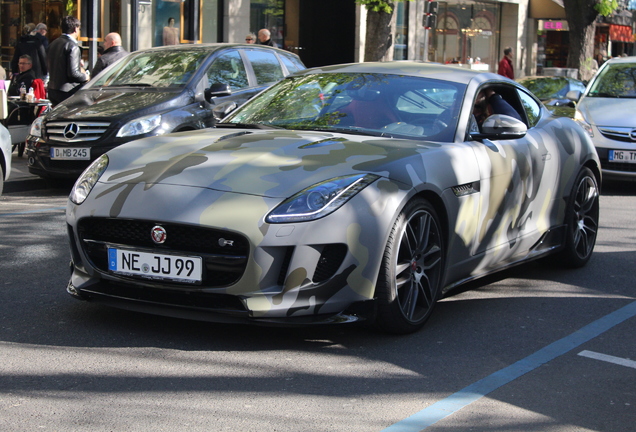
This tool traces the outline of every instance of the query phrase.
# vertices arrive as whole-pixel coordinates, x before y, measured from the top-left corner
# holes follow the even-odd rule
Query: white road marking
[[[603,354],[585,350],[577,354],[580,356],[586,357],[607,362],[636,369],[636,361]]]

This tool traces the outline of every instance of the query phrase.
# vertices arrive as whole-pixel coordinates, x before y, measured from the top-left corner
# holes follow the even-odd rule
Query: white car
[[[578,103],[575,117],[591,136],[601,161],[604,178],[623,179],[631,178],[636,180],[636,107],[636,57],[620,57],[605,62],[590,82]]]
[[[8,179],[11,169],[11,154],[12,152],[11,137],[7,129],[2,125],[0,125],[0,195],[2,194],[4,182]]]

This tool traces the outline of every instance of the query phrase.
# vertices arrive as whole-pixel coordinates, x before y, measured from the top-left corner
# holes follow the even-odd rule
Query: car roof
[[[186,44],[163,46],[155,47],[134,51],[133,53],[151,52],[158,51],[174,51],[178,52],[185,51],[189,52],[196,51],[203,51],[212,52],[223,49],[232,48],[243,48],[265,50],[271,50],[280,52],[295,56],[295,54],[285,50],[264,45],[239,43],[205,43],[201,44]]]
[[[636,63],[636,56],[628,56],[626,57],[618,57],[609,59],[606,63],[613,63],[611,64],[618,63]]]
[[[353,63],[320,67],[309,69],[295,73],[294,75],[299,76],[320,73],[376,73],[405,75],[417,77],[425,77],[467,84],[476,77],[480,76],[486,79],[495,79],[503,81],[511,81],[498,74],[470,70],[459,67],[430,62],[406,61],[389,61],[387,62],[373,62]]]

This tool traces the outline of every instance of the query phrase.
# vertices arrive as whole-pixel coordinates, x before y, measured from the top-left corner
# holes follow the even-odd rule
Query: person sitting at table
[[[19,73],[13,75],[7,94],[10,96],[20,96],[20,89],[24,84],[25,91],[28,92],[32,85],[36,77],[32,68],[32,60],[30,56],[25,54],[19,57],[18,68],[19,66]]]

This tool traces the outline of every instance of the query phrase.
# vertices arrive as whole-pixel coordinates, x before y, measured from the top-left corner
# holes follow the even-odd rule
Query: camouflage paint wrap
[[[427,197],[437,208],[447,232],[445,286],[449,287],[556,248],[559,244],[541,244],[551,231],[563,226],[566,202],[574,180],[583,165],[601,166],[589,138],[571,119],[551,117],[544,109],[538,122],[523,139],[478,142],[463,139],[466,130],[459,126],[454,144],[325,132],[247,129],[212,129],[173,134],[136,141],[108,152],[109,166],[82,205],[68,204],[67,220],[74,233],[72,239],[82,258],[71,275],[71,284],[80,291],[98,281],[116,281],[120,277],[91,267],[76,233],[78,220],[94,217],[151,220],[205,226],[242,234],[249,240],[249,260],[241,279],[229,286],[203,290],[238,297],[253,320],[342,313],[354,303],[374,298],[375,286],[389,232],[404,205],[416,195]],[[360,173],[380,176],[336,211],[320,219],[306,222],[271,224],[264,219],[281,202],[301,190],[324,180]],[[336,272],[327,281],[313,282],[323,248],[332,244],[346,245],[346,253]],[[459,122],[467,122],[472,98],[481,84],[501,77],[485,74],[472,76]],[[294,249],[286,267],[282,263],[290,247]],[[283,284],[278,272],[286,268]],[[386,74],[387,65],[376,66]],[[366,64],[354,68],[374,68]],[[457,72],[465,80],[466,72]],[[202,290],[194,286],[183,289]]]

